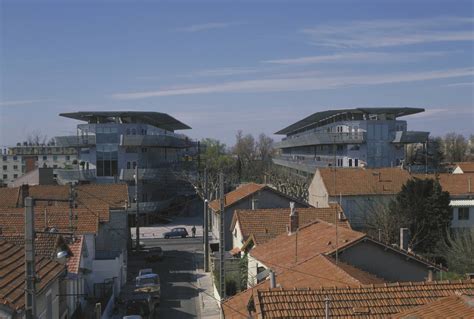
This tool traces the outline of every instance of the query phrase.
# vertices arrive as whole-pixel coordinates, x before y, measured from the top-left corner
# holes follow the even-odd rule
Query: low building
[[[295,202],[296,207],[309,207],[309,205],[298,201],[274,189],[267,185],[251,183],[247,183],[242,185],[225,195],[225,214],[224,218],[225,242],[225,249],[229,250],[233,248],[233,240],[230,228],[235,210],[265,208],[284,208],[289,207],[290,202]],[[217,243],[219,239],[220,225],[220,201],[217,199],[209,203],[211,222],[211,229],[213,241]]]
[[[321,318],[325,317],[334,318],[390,318],[394,317],[399,318],[472,318],[472,305],[468,302],[461,305],[462,309],[457,309],[455,313],[451,310],[453,301],[459,304],[458,300],[443,299],[460,295],[472,295],[474,280],[465,280],[467,281],[415,282],[371,285],[367,286],[342,288],[338,287],[315,289],[278,289],[254,290],[251,306],[255,318]],[[444,310],[439,317],[429,311],[423,312],[426,316],[410,316],[411,311],[426,304],[427,308],[436,306],[439,301]],[[457,317],[456,313],[463,314]],[[448,307],[443,303],[448,302]]]
[[[299,262],[313,257],[319,254],[327,255],[378,277],[388,282],[401,281],[424,281],[441,268],[433,263],[412,253],[375,240],[363,233],[342,227],[336,229],[335,225],[318,220],[300,227],[290,225],[290,232],[282,234],[252,249],[248,256],[248,282],[250,287],[256,284],[262,277],[261,273],[268,269],[279,270],[292,268]]]
[[[367,221],[369,214],[386,205],[395,198],[407,181],[413,178],[425,179],[429,178],[438,180],[443,190],[449,192],[453,209],[452,228],[474,227],[474,188],[471,183],[474,179],[474,173],[454,174],[443,173],[439,174],[411,174],[407,171],[399,168],[384,168],[374,169],[354,168],[350,169],[322,168],[316,171],[308,190],[309,196],[309,204],[316,207],[329,207],[330,203],[338,202],[342,207],[352,227],[356,229],[363,229]]]
[[[25,253],[24,248],[20,245],[15,245],[0,238],[0,318],[24,318],[25,312]],[[36,316],[39,318],[63,318],[66,313],[66,308],[61,308],[62,298],[60,288],[61,279],[66,275],[66,266],[48,257],[38,256],[35,261],[35,271],[38,278],[36,289]]]
[[[377,284],[385,282],[382,279],[341,262],[337,262],[331,257],[320,254],[298,263],[293,267],[275,272],[275,287],[286,289],[308,288],[315,289],[325,287],[356,287],[366,284]],[[222,305],[225,319],[234,318],[247,318],[252,315],[251,307],[249,310],[249,305],[253,295],[253,291],[271,288],[270,280],[267,278],[256,285],[227,299]]]
[[[289,208],[277,208],[246,210],[235,210],[231,226],[233,245],[235,252],[246,251],[257,245],[262,244],[271,239],[288,231],[291,218],[291,204]],[[337,223],[339,227],[351,228],[348,221],[339,205],[330,203],[330,207],[318,208],[313,207],[305,208],[293,208],[298,211],[299,224],[304,225],[317,219],[332,223]]]

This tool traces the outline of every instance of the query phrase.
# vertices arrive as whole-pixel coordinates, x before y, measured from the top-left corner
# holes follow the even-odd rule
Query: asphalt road
[[[196,265],[195,260],[197,251],[202,250],[202,238],[182,238],[178,239],[143,239],[145,247],[161,247],[164,251],[164,257],[162,261],[151,263],[141,262],[142,268],[147,268],[151,266],[155,272],[159,274],[161,282],[161,301],[159,309],[158,318],[197,318],[199,313],[197,300],[198,296],[195,273]]]

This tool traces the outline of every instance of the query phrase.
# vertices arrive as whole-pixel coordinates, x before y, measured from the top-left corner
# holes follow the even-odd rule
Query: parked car
[[[158,305],[154,300],[150,294],[142,293],[137,293],[128,297],[126,304],[126,315],[131,316],[131,318],[142,318],[144,319],[149,318],[153,318],[153,317],[157,311]]]
[[[143,319],[143,317],[139,315],[126,315],[128,316],[124,316],[123,319]]]
[[[153,262],[161,260],[163,257],[163,251],[161,247],[155,247],[153,248],[149,248],[146,252],[145,260],[149,262]]]
[[[139,277],[146,275],[154,273],[152,272],[154,271],[150,268],[143,268],[145,269],[140,269],[138,274],[138,278]]]
[[[164,238],[169,239],[167,238],[176,237],[180,237],[184,238],[188,236],[188,232],[187,232],[186,228],[182,227],[176,227],[178,228],[174,228],[170,231],[163,234]]]
[[[138,276],[136,279],[136,287],[134,291],[135,293],[146,294],[150,295],[155,306],[159,305],[160,301],[161,288],[160,283],[160,279],[158,275],[153,273],[149,273],[151,274],[146,274],[142,276]]]

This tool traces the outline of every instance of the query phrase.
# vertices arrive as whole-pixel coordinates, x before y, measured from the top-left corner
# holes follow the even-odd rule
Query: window
[[[354,166],[357,167],[358,167],[358,159],[354,159],[354,163],[355,161]]]
[[[129,162],[127,162],[127,169],[130,169],[131,167],[131,163]]]
[[[337,151],[342,151],[343,149],[343,145],[337,145]]]
[[[126,131],[126,135],[130,135],[130,128],[127,128]]]
[[[56,165],[55,163],[53,166],[54,169],[57,169],[58,167],[57,163]]]
[[[458,220],[469,220],[469,207],[459,207],[458,210]]]
[[[97,145],[97,155],[96,168],[97,176],[117,176],[118,149],[118,145],[108,144],[104,144],[102,145]]]
[[[57,155],[53,155],[53,161],[57,161],[58,160],[58,156]]]
[[[5,172],[7,169],[7,165],[3,165],[3,167],[2,167]]]
[[[69,161],[70,160],[70,156],[68,155],[65,156],[66,161]]]
[[[7,156],[4,156],[2,157],[3,161],[7,161]]]
[[[14,179],[18,178],[18,174],[14,174],[13,177]]]
[[[46,156],[44,156],[42,157],[43,161],[45,161],[49,158]]]
[[[13,156],[13,160],[16,161],[18,160],[18,158],[15,154],[15,156]]]
[[[6,180],[8,179],[8,175],[7,174],[3,174],[3,179]]]
[[[13,165],[13,169],[15,170],[18,170],[18,165]]]
[[[142,148],[142,153],[143,153],[147,152],[147,148]]]
[[[349,167],[352,167],[352,159],[349,159]]]
[[[134,170],[137,166],[137,164],[134,160],[133,162],[133,168]]]

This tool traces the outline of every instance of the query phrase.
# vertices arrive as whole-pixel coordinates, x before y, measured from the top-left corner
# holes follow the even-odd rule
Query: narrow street
[[[146,227],[143,231],[145,235],[140,239],[146,248],[161,247],[164,253],[163,260],[152,263],[145,261],[145,254],[131,255],[129,259],[128,277],[131,285],[134,281],[140,268],[152,268],[155,273],[159,274],[161,283],[161,300],[158,314],[154,318],[195,318],[199,317],[199,312],[197,278],[196,269],[198,261],[202,259],[203,248],[202,239],[202,229],[201,224],[203,219],[199,217],[203,209],[199,210],[199,205],[195,205],[190,211],[190,216],[176,218],[169,224]],[[190,236],[186,238],[180,238],[164,239],[162,234],[174,227],[185,227],[188,231]],[[196,225],[198,237],[194,238],[191,237],[191,229],[192,225]]]

